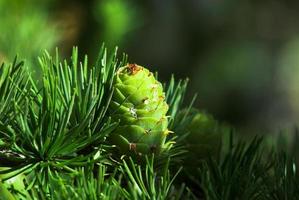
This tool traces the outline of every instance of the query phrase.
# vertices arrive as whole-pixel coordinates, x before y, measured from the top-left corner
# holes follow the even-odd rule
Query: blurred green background
[[[211,113],[217,118],[233,125],[245,132],[258,131],[263,132],[294,127],[298,123],[299,115],[299,65],[299,1],[259,0],[191,0],[187,1],[175,0],[153,0],[149,1],[127,0],[46,0],[42,1],[32,0],[0,0],[0,61],[11,61],[16,54],[25,59],[32,69],[36,71],[37,57],[44,48],[52,52],[57,45],[64,56],[69,56],[73,45],[78,45],[82,56],[86,52],[93,61],[103,40],[110,49],[118,44],[120,52],[128,52],[130,61],[148,67],[154,71],[159,71],[159,76],[162,81],[168,81],[172,72],[178,78],[190,77],[191,79],[187,96],[187,102],[191,100],[193,93],[199,93],[195,106]]]

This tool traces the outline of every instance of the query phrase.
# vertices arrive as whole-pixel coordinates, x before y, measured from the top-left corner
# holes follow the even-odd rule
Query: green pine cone
[[[142,154],[159,153],[165,142],[166,137],[169,132],[167,128],[168,126],[168,121],[166,114],[168,110],[168,106],[165,100],[165,93],[164,95],[162,84],[156,80],[153,74],[147,69],[141,66],[134,64],[129,64],[121,68],[120,67],[116,73],[114,83],[114,92],[109,110],[110,110],[112,121],[119,121],[119,125],[112,134],[111,132],[110,141],[117,146],[122,154],[133,153]]]
[[[210,115],[206,113],[198,111],[197,109],[191,109],[187,116],[187,120],[188,122],[184,130],[189,133],[186,139],[186,145],[188,149],[191,162],[192,163],[197,160],[205,159],[211,156],[215,158],[219,156],[222,140],[222,135],[224,134],[225,128],[221,125]],[[182,118],[186,115],[186,110],[180,111],[179,117]]]
[[[218,123],[211,115],[203,113],[197,113],[192,120],[188,128],[190,130],[190,134],[187,138],[189,145],[189,149],[191,148],[194,153],[199,157],[197,158],[206,158],[209,156],[213,156],[218,157],[218,155],[220,151],[222,134],[221,133],[221,129]]]

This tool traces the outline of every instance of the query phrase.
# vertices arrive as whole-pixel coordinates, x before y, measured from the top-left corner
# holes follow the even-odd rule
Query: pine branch
[[[124,175],[129,179],[128,199],[166,199],[169,195],[170,189],[175,178],[179,172],[179,171],[170,179],[170,172],[168,171],[169,159],[166,163],[162,172],[164,173],[160,176],[155,172],[154,165],[154,157],[148,158],[147,156],[146,160],[146,164],[143,170],[141,166],[136,166],[132,159],[130,159],[128,164],[125,160],[123,163],[123,166],[121,166],[121,170]]]
[[[22,108],[23,102],[24,104],[23,98],[26,92],[27,87],[27,83],[28,81],[25,74],[24,66],[24,62],[19,62],[18,63],[17,58],[16,56],[12,64],[7,64],[3,63],[0,67],[0,120],[2,123],[2,125],[7,124],[8,121],[12,120],[14,112],[14,106],[17,105]]]
[[[173,75],[168,84],[165,84],[164,86],[166,93],[166,100],[169,106],[168,114],[169,118],[169,129],[175,133],[170,135],[166,143],[165,142],[164,150],[161,155],[157,156],[157,161],[158,165],[163,165],[168,158],[172,159],[171,165],[175,165],[181,163],[187,151],[185,146],[184,139],[188,134],[186,127],[191,122],[191,118],[186,117],[189,113],[194,102],[196,98],[195,94],[193,98],[189,104],[187,109],[186,116],[182,117],[179,111],[183,110],[184,103],[184,99],[188,83],[188,79],[176,81]]]
[[[117,123],[111,123],[109,117],[105,116],[113,90],[111,86],[113,79],[114,72],[120,63],[116,58],[116,50],[111,56],[107,56],[107,51],[103,46],[100,51],[99,60],[96,65],[92,67],[88,67],[87,56],[82,64],[77,61],[78,55],[77,48],[74,48],[71,61],[60,61],[56,52],[56,57],[52,58],[47,52],[39,59],[43,74],[42,82],[40,88],[34,80],[31,81],[30,89],[31,93],[23,97],[25,106],[14,106],[14,115],[15,119],[8,125],[1,126],[2,140],[6,142],[7,149],[3,150],[3,154],[0,160],[6,160],[6,162],[1,162],[1,166],[13,165],[12,170],[17,170],[21,169],[29,171],[35,169],[43,173],[40,177],[44,182],[49,179],[48,174],[57,171],[71,171],[75,170],[72,166],[77,166],[84,165],[88,162],[94,162],[105,158],[102,156],[97,159],[92,158],[98,152],[103,152],[101,146],[104,142],[107,135],[116,127]],[[86,148],[91,149],[86,153],[80,152]],[[8,88],[5,78],[4,88]],[[16,75],[18,80],[22,80],[21,76]],[[97,148],[92,147],[96,144]],[[0,173],[8,172],[5,170]]]
[[[189,199],[252,199],[286,199],[299,198],[297,163],[298,154],[296,152],[297,148],[294,143],[288,153],[282,145],[279,150],[263,148],[263,138],[256,137],[251,141],[234,141],[233,135],[230,137],[228,147],[220,157],[219,161],[211,157],[201,160],[198,172],[193,171],[187,175],[178,176],[186,162],[182,162],[186,156],[186,138],[189,134],[188,127],[196,113],[192,107],[195,97],[186,109],[182,108],[187,85],[187,81],[175,81],[173,77],[166,87],[166,99],[169,106],[169,129],[175,132],[166,142],[161,153],[154,156],[144,156],[139,159],[128,156],[115,161],[112,155],[114,147],[106,139],[118,124],[112,121],[107,111],[112,97],[114,76],[117,68],[127,63],[127,57],[123,56],[122,61],[117,60],[116,50],[110,55],[103,45],[95,65],[90,65],[86,56],[82,62],[78,62],[78,49],[74,47],[71,60],[59,60],[58,50],[53,58],[46,52],[39,59],[42,75],[42,82],[37,82],[27,71],[23,63],[16,60],[10,65],[2,64],[0,70],[0,198],[12,199],[41,200],[56,199]],[[212,130],[216,127],[216,123],[210,123]]]
[[[169,160],[160,173],[157,173],[154,167],[154,158],[153,157],[145,159],[147,160],[146,165],[138,165],[131,159],[128,161],[124,161],[120,166],[115,168],[113,172],[109,172],[107,165],[92,163],[78,169],[76,174],[66,174],[56,173],[51,175],[48,184],[49,188],[46,192],[42,182],[38,181],[28,192],[30,195],[26,197],[28,200],[39,199],[76,199],[81,200],[112,199],[124,199],[128,200],[135,199],[184,199],[186,195],[192,197],[183,184],[177,189],[173,184],[175,179],[179,171],[172,176],[171,175],[168,169]],[[21,198],[21,194],[14,194],[15,197]]]
[[[115,193],[115,200],[122,196],[127,199],[136,198],[148,198],[153,194],[158,199],[165,199],[171,193],[175,196],[173,182],[175,175],[172,179],[168,170],[169,160],[165,163],[164,174],[159,176],[153,167],[154,160],[146,159],[145,174],[143,175],[143,170],[131,160],[121,163],[120,168],[115,168],[119,178],[115,179],[113,174],[106,173],[107,168],[105,163],[109,163],[106,155],[110,148],[105,142],[107,135],[114,129],[117,124],[112,122],[106,114],[113,91],[112,84],[116,68],[126,62],[126,55],[121,62],[116,59],[116,50],[111,56],[107,56],[107,50],[102,46],[99,57],[94,67],[88,67],[87,55],[82,63],[78,61],[78,49],[74,48],[71,61],[60,61],[57,50],[55,57],[50,56],[46,51],[39,61],[43,76],[41,84],[28,75],[14,73],[15,78],[6,71],[18,69],[19,65],[14,64],[15,68],[6,68],[0,80],[4,83],[1,88],[5,88],[2,102],[9,108],[6,113],[12,112],[13,117],[7,124],[1,119],[1,140],[5,141],[5,148],[0,156],[1,166],[10,167],[1,170],[0,174],[5,174],[2,180],[11,180],[11,177],[26,174],[26,183],[28,191],[33,198],[46,199],[54,197],[65,199],[71,197],[82,199],[97,199],[105,193],[110,200]],[[180,104],[187,83],[175,85],[173,81],[169,88],[168,98],[176,103],[171,108],[173,118]],[[10,99],[18,104],[11,107],[5,102],[12,97],[8,91],[12,91],[18,99]],[[98,169],[99,177],[95,178],[93,166],[97,163],[102,163]],[[24,198],[22,193],[9,189],[18,198]],[[18,86],[13,91],[12,82],[7,80],[17,80]],[[137,191],[135,187],[142,187],[143,193]],[[181,186],[179,194],[183,195],[184,187]],[[121,176],[128,176],[127,181],[122,180]],[[145,177],[149,182],[143,182]],[[156,185],[157,180],[161,186]],[[104,182],[99,180],[111,180]],[[29,198],[27,193],[25,198]]]
[[[178,110],[182,109],[181,105],[182,106],[186,90],[188,82],[188,79],[176,81],[174,77],[175,76],[172,76],[169,82],[170,83],[165,86],[164,85],[166,92],[166,100],[169,106],[168,116],[169,115],[170,117],[169,126],[171,129],[175,126],[174,121],[176,117]]]

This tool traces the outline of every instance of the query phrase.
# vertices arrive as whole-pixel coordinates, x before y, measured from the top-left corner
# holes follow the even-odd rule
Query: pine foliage
[[[97,60],[94,65],[89,62],[86,55],[81,63],[78,59],[78,49],[74,48],[70,59],[60,59],[58,49],[53,57],[46,51],[38,60],[42,75],[39,80],[35,80],[24,62],[20,62],[16,59],[10,64],[1,64],[0,72],[0,199],[24,199],[28,200],[69,199],[129,199],[216,199],[299,199],[299,190],[296,154],[292,154],[279,150],[265,148],[264,138],[256,137],[250,141],[241,141],[232,134],[229,135],[227,148],[223,148],[219,159],[212,157],[201,161],[196,170],[191,173],[185,171],[187,154],[185,138],[188,134],[186,127],[190,121],[190,111],[194,99],[188,102],[185,116],[177,115],[184,107],[184,98],[188,80],[177,81],[172,77],[169,83],[164,85],[166,100],[169,105],[169,129],[175,132],[168,137],[164,151],[156,155],[148,155],[139,159],[127,156],[121,157],[114,155],[114,146],[109,144],[107,138],[119,124],[111,121],[107,111],[113,92],[113,81],[116,70],[128,63],[126,54],[120,60],[117,55],[117,49],[110,53],[103,45]]]

